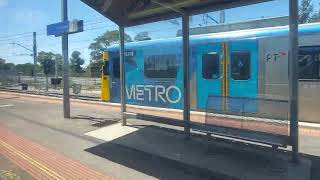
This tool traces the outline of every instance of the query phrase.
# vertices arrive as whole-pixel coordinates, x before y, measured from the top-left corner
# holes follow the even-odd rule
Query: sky
[[[61,37],[46,36],[46,25],[56,23],[61,21],[61,0],[0,0],[0,57],[16,64],[26,63],[28,62],[33,63],[33,58],[29,56],[30,52],[12,43],[18,43],[32,50],[32,32],[37,32],[37,43],[38,51],[51,51],[55,53],[61,53]],[[69,12],[68,11],[69,20],[75,19],[84,20],[84,32],[70,35],[69,38],[69,55],[75,50],[80,51],[87,65],[90,60],[90,51],[88,48],[89,44],[98,36],[108,30],[119,29],[115,24],[86,5],[79,0],[68,0]],[[226,18],[226,23],[249,20],[264,17],[284,16],[288,15],[288,0],[275,0],[270,2],[243,7],[225,10]],[[132,27],[125,29],[125,32],[133,37],[140,32],[147,31],[152,39],[175,37],[177,30],[181,29],[181,24],[180,19],[177,19],[175,24],[170,21],[165,21]],[[205,26],[202,15],[192,17],[190,23],[191,27]],[[212,12],[208,15],[219,20],[219,12]],[[207,25],[214,25],[214,22],[209,20]],[[318,0],[314,0],[315,8],[317,8]]]

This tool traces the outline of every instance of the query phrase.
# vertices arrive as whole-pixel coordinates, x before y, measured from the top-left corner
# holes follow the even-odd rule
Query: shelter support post
[[[182,20],[183,46],[183,77],[184,99],[183,103],[184,103],[183,109],[184,129],[185,135],[187,139],[190,138],[190,91],[190,87],[189,82],[190,84],[189,61],[189,14],[185,12],[182,16]]]
[[[290,0],[289,3],[289,59],[289,91],[290,113],[290,135],[292,147],[292,161],[297,164],[299,161],[298,135],[298,79],[298,50],[299,46],[298,37],[298,0]]]
[[[124,50],[125,52],[124,45],[124,28],[123,26],[119,26],[120,51],[120,74],[121,88],[120,86],[121,92],[121,114],[122,124],[123,126],[127,125],[126,117],[125,116],[126,108],[125,91],[125,71],[124,54]]]

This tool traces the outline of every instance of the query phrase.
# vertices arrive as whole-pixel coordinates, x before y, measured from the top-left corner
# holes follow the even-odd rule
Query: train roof
[[[257,39],[269,37],[284,36],[288,36],[289,26],[279,26],[277,27],[270,27],[266,28],[252,29],[236,31],[232,31],[216,33],[204,34],[194,35],[190,36],[190,45],[204,43],[210,41],[218,42],[235,41],[243,40],[247,39]],[[126,49],[131,49],[140,48],[148,46],[159,45],[166,45],[172,43],[182,43],[181,37],[174,37],[176,38],[161,39],[131,42],[125,43]],[[307,24],[299,25],[299,35],[304,35],[316,33],[320,33],[320,23],[311,23]],[[115,44],[107,48],[107,51],[111,52],[113,51],[117,51],[119,47],[119,44]]]

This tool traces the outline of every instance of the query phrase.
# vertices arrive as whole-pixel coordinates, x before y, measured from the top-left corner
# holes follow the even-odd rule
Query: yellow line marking
[[[225,48],[225,43],[223,42],[221,46],[222,46],[222,52],[223,56],[221,57],[223,57],[221,62],[222,66],[222,84],[221,88],[222,96],[225,96],[225,85],[226,87],[225,80],[225,61],[226,57]]]
[[[228,96],[229,96],[229,78],[228,80],[229,76],[229,50],[228,45],[229,44],[225,43],[225,55],[226,53],[225,60],[225,82],[226,80],[225,85],[225,95]]]
[[[34,166],[38,168],[44,172],[48,175],[56,179],[66,180],[67,179],[61,176],[55,172],[46,167],[46,166],[35,160],[23,153],[18,150],[12,146],[6,143],[1,140],[0,141],[0,145],[1,145],[14,153],[23,159],[27,161]]]
[[[15,105],[9,104],[5,104],[7,105],[0,105],[0,108],[9,107],[13,107]]]
[[[16,180],[20,180],[21,178],[11,170],[0,170],[0,179]]]

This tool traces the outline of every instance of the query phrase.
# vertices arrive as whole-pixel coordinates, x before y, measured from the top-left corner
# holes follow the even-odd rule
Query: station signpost
[[[69,82],[69,68],[68,47],[68,35],[80,32],[84,31],[83,30],[83,20],[78,20],[68,21],[68,13],[67,0],[61,0],[62,6],[61,10],[62,9],[61,13],[62,17],[62,22],[57,23],[48,25],[47,28],[47,35],[53,35],[57,37],[61,36],[62,38],[62,47],[63,67],[63,80],[64,84],[63,91],[63,106],[64,118],[70,118],[70,103]]]

